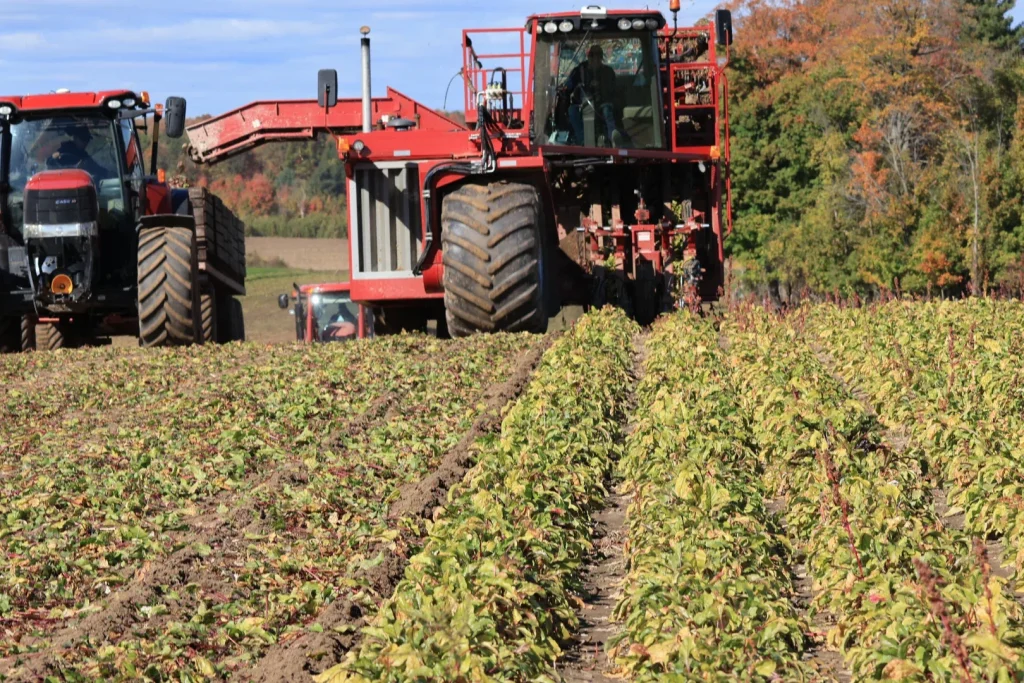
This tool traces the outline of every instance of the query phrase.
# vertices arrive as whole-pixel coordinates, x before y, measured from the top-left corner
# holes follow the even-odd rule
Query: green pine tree
[[[969,38],[1003,50],[1015,50],[1019,51],[1024,40],[1024,26],[1020,25],[1015,27],[1010,12],[1015,6],[1015,0],[965,0],[965,4],[969,9],[973,10],[975,21],[969,30]]]

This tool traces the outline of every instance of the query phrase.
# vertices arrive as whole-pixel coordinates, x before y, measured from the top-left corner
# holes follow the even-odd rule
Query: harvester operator
[[[583,105],[588,102],[593,106],[596,113],[605,123],[607,130],[607,139],[615,147],[621,147],[628,136],[619,128],[615,118],[614,106],[617,77],[613,68],[603,63],[604,51],[600,45],[595,44],[588,49],[587,60],[576,66],[570,74],[567,84],[568,90],[572,94],[573,102],[570,106],[568,114],[576,145],[585,145]],[[577,97],[580,90],[584,97]]]

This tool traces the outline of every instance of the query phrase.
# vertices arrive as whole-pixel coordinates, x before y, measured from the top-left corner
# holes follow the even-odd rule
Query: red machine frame
[[[193,146],[192,157],[198,162],[215,162],[266,141],[309,139],[322,132],[335,136],[339,155],[346,163],[351,226],[357,226],[352,195],[354,168],[361,163],[418,163],[421,178],[443,165],[480,160],[487,142],[494,147],[496,172],[532,169],[550,178],[554,161],[570,157],[598,157],[615,166],[645,162],[694,163],[709,166],[710,210],[682,217],[680,222],[649,223],[650,212],[643,206],[630,226],[614,210],[609,222],[599,216],[576,227],[589,233],[588,244],[596,251],[606,238],[615,241],[614,250],[627,260],[645,259],[660,267],[672,258],[672,239],[684,234],[692,243],[694,233],[709,227],[717,242],[717,267],[722,268],[724,238],[732,230],[727,93],[728,83],[717,48],[716,25],[671,29],[660,14],[643,10],[662,19],[658,40],[664,60],[659,65],[664,116],[674,123],[669,127],[670,148],[665,150],[564,146],[531,142],[524,112],[533,112],[535,51],[542,22],[580,19],[579,11],[530,16],[526,28],[467,29],[462,32],[465,126],[389,88],[387,97],[372,100],[373,125],[370,134],[362,131],[361,99],[346,99],[327,109],[316,100],[254,103],[195,125],[188,130]],[[439,241],[432,231],[421,236],[421,262],[411,277],[352,277],[352,299],[368,305],[401,304],[442,297],[443,264],[439,252]],[[714,137],[705,144],[683,144],[677,133],[677,120],[693,111],[713,112]],[[420,199],[420,209],[428,224],[439,226],[440,206],[427,200],[462,177],[441,173]],[[697,36],[707,41],[706,60],[672,61],[676,46]],[[691,104],[686,103],[686,78],[696,72],[708,78],[710,101]],[[518,37],[519,51],[478,53],[474,42],[496,36]],[[497,74],[519,76],[519,87],[496,88],[487,79]],[[473,128],[478,121],[477,102],[484,99],[496,124]],[[387,124],[396,117],[413,121],[412,131],[391,129]],[[636,16],[641,10],[607,10],[607,17]],[[350,240],[350,272],[356,274],[356,240]]]

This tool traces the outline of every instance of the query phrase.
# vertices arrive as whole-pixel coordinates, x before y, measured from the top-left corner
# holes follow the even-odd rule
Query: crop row
[[[921,461],[895,451],[881,439],[879,424],[828,371],[791,326],[753,309],[726,325],[734,371],[744,380],[743,402],[756,419],[754,423],[768,482],[779,487],[786,500],[785,527],[804,554],[817,594],[812,609],[831,613],[837,619],[829,641],[840,649],[855,680],[1015,680],[1024,670],[1019,651],[1024,642],[1021,607],[1006,593],[1004,582],[990,573],[983,551],[971,545],[969,537],[943,526],[933,509],[930,491],[921,477]]]
[[[201,501],[242,488],[249,477],[288,460],[296,449],[293,439],[313,416],[344,415],[340,399],[333,414],[332,399],[351,396],[344,404],[353,411],[362,410],[374,392],[357,392],[348,377],[374,387],[377,367],[360,364],[353,347],[329,359],[269,354],[256,363],[240,353],[241,347],[207,348],[191,354],[160,353],[139,362],[95,361],[82,352],[37,355],[66,359],[70,372],[50,378],[45,387],[9,390],[6,397],[11,417],[2,424],[3,497],[0,501],[0,548],[8,558],[0,586],[0,616],[9,619],[8,642],[20,641],[25,631],[91,612],[110,591],[127,581],[145,560],[174,552],[187,518],[198,514]]]
[[[477,465],[450,494],[449,504],[432,526],[424,549],[412,559],[401,582],[365,633],[364,643],[339,666],[324,673],[319,681],[517,680],[551,681],[560,645],[579,624],[572,592],[579,588],[578,572],[591,547],[591,513],[604,496],[603,486],[619,450],[620,423],[629,386],[634,326],[620,313],[607,310],[585,316],[547,352],[530,385],[503,422],[501,436],[482,445]]]
[[[952,512],[963,511],[965,528],[979,537],[1004,536],[1012,563],[1019,568],[1024,560],[1024,465],[1019,456],[1024,440],[1024,370],[1019,363],[1024,344],[1020,331],[1024,318],[1024,308],[1015,302],[982,301],[917,305],[893,304],[873,310],[820,308],[810,316],[807,327],[835,359],[842,377],[867,395],[881,419],[889,428],[906,431],[911,448],[919,449],[938,485],[947,491]]]
[[[686,680],[806,681],[817,677],[811,666],[802,660],[809,625],[796,611],[788,568],[795,563],[790,547],[766,505],[772,494],[762,480],[760,464],[747,419],[740,410],[714,327],[687,314],[680,314],[663,321],[648,338],[644,378],[639,385],[635,424],[618,471],[635,498],[628,511],[629,539],[629,567],[616,613],[624,628],[613,651],[617,663],[638,681],[664,680],[666,675]]]
[[[55,658],[67,677],[129,679],[142,675],[199,679],[228,674],[254,662],[270,644],[312,628],[326,605],[344,596],[362,593],[371,608],[375,597],[355,574],[394,550],[400,521],[387,521],[388,504],[402,484],[417,480],[432,468],[476,418],[481,391],[508,376],[520,351],[537,342],[526,337],[498,336],[446,345],[420,338],[394,338],[367,344],[256,351],[245,346],[169,353],[112,368],[92,380],[123,388],[95,406],[79,405],[75,419],[87,428],[74,431],[56,415],[47,425],[80,451],[65,459],[47,438],[34,440],[20,455],[25,492],[0,539],[19,558],[0,593],[15,596],[5,643],[10,654],[34,651]],[[40,621],[17,619],[18,614],[69,617],[103,611],[120,590],[130,590],[157,566],[174,562],[184,549],[192,559],[182,570],[181,585],[156,587],[135,607],[122,633],[49,653],[47,637],[25,638],[27,627],[39,631]],[[215,517],[223,524],[216,534],[199,542],[197,525]],[[43,484],[50,487],[48,505],[25,505]],[[104,415],[119,412],[117,434],[104,434]],[[39,396],[25,396],[20,408],[28,415]],[[31,467],[58,474],[36,477]],[[88,533],[64,533],[69,526]]]

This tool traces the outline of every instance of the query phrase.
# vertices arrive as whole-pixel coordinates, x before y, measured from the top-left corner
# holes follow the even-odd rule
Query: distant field
[[[348,239],[323,239],[268,237],[246,237],[246,252],[251,261],[258,259],[264,262],[273,262],[278,258],[286,267],[318,271],[329,271],[348,270]]]
[[[278,343],[295,341],[294,319],[288,312],[279,308],[277,300],[281,293],[291,293],[293,283],[301,285],[328,282],[344,281],[348,279],[347,271],[312,271],[289,268],[271,268],[257,267],[250,268],[247,280],[247,296],[242,297],[247,340],[265,343]]]

